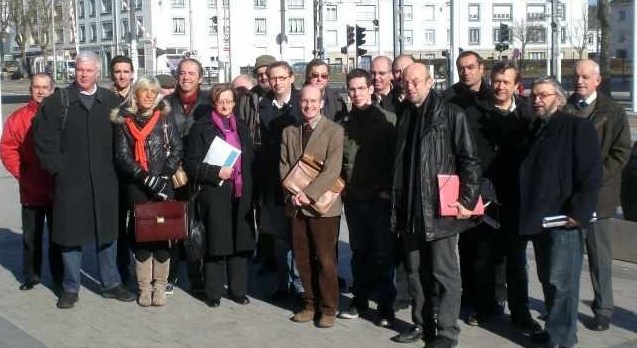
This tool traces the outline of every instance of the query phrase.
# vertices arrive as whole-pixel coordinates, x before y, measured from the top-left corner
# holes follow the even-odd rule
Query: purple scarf
[[[235,116],[232,113],[228,118],[230,127],[227,129],[221,117],[214,110],[212,113],[212,121],[216,126],[222,132],[224,140],[236,148],[241,149],[241,145]],[[234,169],[231,179],[233,186],[233,198],[239,198],[242,196],[242,189],[243,185],[242,178],[242,173],[241,156],[239,156],[236,161],[233,167]]]

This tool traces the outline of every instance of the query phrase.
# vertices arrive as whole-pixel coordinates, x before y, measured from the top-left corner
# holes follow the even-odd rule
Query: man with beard
[[[539,278],[542,284],[547,314],[544,331],[531,335],[532,342],[548,347],[573,347],[577,342],[576,334],[579,298],[579,284],[582,265],[585,233],[595,209],[599,192],[602,170],[600,148],[593,122],[558,110],[567,103],[565,94],[558,82],[551,77],[534,81],[531,95],[535,119],[532,126],[529,148],[520,166],[519,177],[519,220],[518,229],[520,236],[533,239]],[[546,218],[563,216],[561,223],[555,226],[545,225]]]

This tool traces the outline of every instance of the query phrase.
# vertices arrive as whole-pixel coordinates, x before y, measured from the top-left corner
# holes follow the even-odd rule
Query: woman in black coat
[[[219,306],[223,290],[224,280],[227,271],[229,294],[231,299],[240,304],[248,304],[250,299],[246,296],[248,277],[248,262],[254,248],[254,235],[250,205],[252,198],[252,171],[253,151],[248,129],[233,113],[236,96],[230,85],[225,84],[217,87],[212,91],[212,106],[202,106],[197,109],[195,117],[196,121],[186,140],[184,163],[188,177],[195,180],[199,187],[197,199],[202,219],[206,227],[207,239],[207,248],[204,260],[205,274],[205,287],[206,303],[211,307]],[[234,166],[219,166],[202,162],[216,136],[242,151]]]
[[[115,131],[115,157],[117,166],[125,177],[130,209],[134,209],[134,204],[172,199],[174,195],[170,178],[176,171],[183,152],[182,141],[174,121],[169,115],[169,107],[162,100],[159,83],[154,77],[142,76],[136,81],[128,97],[121,107],[113,110],[111,120],[118,125]],[[140,306],[163,306],[166,301],[165,291],[170,264],[169,241],[159,241],[157,242],[136,242],[132,243],[136,262],[136,272],[139,289],[138,302]],[[132,239],[135,228],[134,218],[129,224],[129,233]],[[154,291],[150,285],[154,280]]]

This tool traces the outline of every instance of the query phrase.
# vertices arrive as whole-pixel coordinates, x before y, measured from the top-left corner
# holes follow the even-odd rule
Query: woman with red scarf
[[[255,242],[250,205],[252,200],[252,171],[253,151],[248,129],[233,113],[236,95],[229,84],[222,84],[211,91],[212,104],[197,109],[195,116],[195,123],[192,127],[187,138],[184,159],[184,164],[188,177],[196,181],[199,187],[197,200],[201,218],[206,227],[207,239],[206,255],[204,259],[206,303],[211,307],[218,307],[223,294],[224,280],[227,274],[229,294],[230,299],[239,304],[246,304],[250,302],[247,296],[248,272],[248,263],[253,251]],[[241,150],[240,156],[232,167],[212,165],[202,162],[211,144],[217,136],[234,147]]]
[[[137,203],[171,199],[174,195],[170,178],[175,172],[183,154],[182,141],[174,121],[169,115],[169,106],[161,100],[160,85],[156,78],[148,76],[142,76],[135,82],[129,95],[120,107],[112,111],[111,120],[117,124],[115,140],[115,157],[117,165],[125,177],[119,180],[125,180],[131,210]],[[168,241],[152,242],[134,242],[134,222],[132,218],[129,227],[129,235],[135,256],[137,277],[139,289],[138,304],[143,307],[164,305],[166,301],[165,289],[169,270],[170,257]],[[154,280],[154,290],[151,284]]]

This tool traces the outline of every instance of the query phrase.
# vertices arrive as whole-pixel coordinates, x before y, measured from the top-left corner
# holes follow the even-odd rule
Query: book
[[[460,181],[458,175],[450,175],[440,174],[436,176],[438,177],[439,200],[439,204],[440,216],[456,216],[458,213],[457,207],[450,206],[457,202],[459,197]],[[471,211],[471,215],[484,215],[484,205],[481,197],[479,197],[475,208]]]

